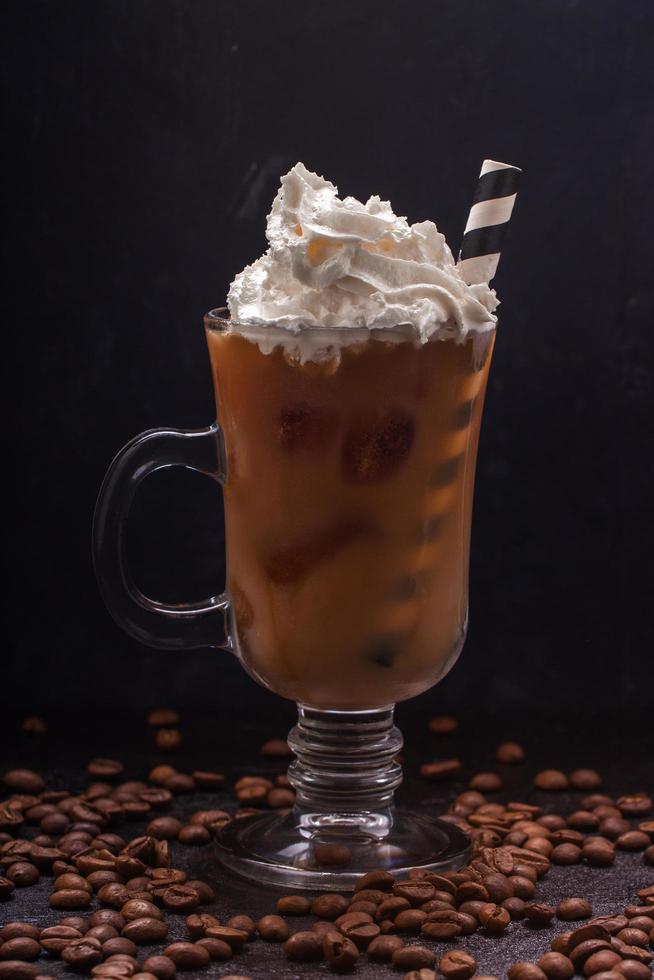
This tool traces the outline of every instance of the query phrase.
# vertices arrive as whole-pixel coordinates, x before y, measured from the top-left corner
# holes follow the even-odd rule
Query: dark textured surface
[[[282,172],[298,159],[334,180],[344,194],[380,194],[413,221],[433,217],[457,249],[481,160],[488,156],[523,166],[524,178],[497,280],[502,306],[479,459],[471,582],[471,630],[464,661],[440,689],[439,698],[471,704],[574,706],[581,679],[593,704],[652,704],[652,520],[654,372],[652,211],[654,5],[648,0],[335,0],[193,0],[6,0],[1,9],[6,212],[3,222],[3,390],[12,414],[5,416],[3,464],[12,476],[2,552],[12,574],[5,589],[4,676],[16,703],[138,705],[176,690],[180,702],[210,707],[252,695],[241,672],[197,651],[177,660],[159,659],[113,629],[97,594],[90,562],[90,520],[99,483],[114,452],[138,431],[158,425],[202,426],[210,422],[214,408],[200,316],[222,302],[234,274],[263,251],[264,220]],[[139,582],[160,599],[197,599],[218,589],[223,572],[221,516],[210,481],[174,473],[145,486],[134,515],[131,554]],[[102,686],[97,683],[98,664],[110,660]]]
[[[441,812],[474,772],[495,767],[493,755],[497,743],[508,736],[520,739],[528,753],[523,766],[499,767],[507,788],[488,799],[529,801],[542,805],[546,810],[567,813],[577,808],[581,793],[549,794],[532,789],[531,778],[542,767],[596,766],[603,775],[605,792],[617,795],[625,792],[654,791],[654,744],[650,719],[636,715],[618,720],[580,713],[567,719],[538,716],[463,716],[459,734],[444,737],[428,734],[425,715],[400,711],[398,720],[405,733],[405,783],[398,795],[398,803],[433,814]],[[282,762],[266,762],[256,752],[265,737],[284,734],[293,717],[282,709],[267,727],[248,719],[245,709],[239,716],[218,718],[187,713],[182,726],[185,736],[183,748],[172,757],[156,753],[152,736],[141,716],[112,714],[81,717],[73,726],[71,716],[52,716],[49,734],[39,738],[17,734],[17,722],[4,718],[0,766],[31,765],[45,773],[49,787],[84,787],[84,765],[96,754],[120,758],[126,763],[125,778],[143,778],[156,761],[170,761],[179,768],[220,768],[226,772],[229,786],[241,774],[283,772]],[[620,853],[611,869],[552,868],[539,887],[537,897],[554,904],[563,898],[584,895],[591,898],[595,914],[614,912],[633,902],[636,890],[654,881],[654,868],[644,866],[642,856]],[[207,909],[223,920],[239,911],[258,916],[272,911],[281,892],[228,877],[217,867],[210,847],[197,849],[174,845],[174,863],[213,883],[218,896],[216,908]],[[479,933],[456,944],[476,955],[479,973],[502,975],[513,961],[537,959],[548,947],[553,935],[568,928],[561,922],[548,929],[533,929],[517,921],[501,939],[492,939]],[[329,974],[324,964],[289,965],[278,946],[257,941],[226,964],[211,964],[210,976],[244,973],[256,980],[302,978]],[[42,925],[55,923],[65,916],[45,909],[49,886],[42,880],[37,887],[14,893],[13,900],[0,905],[0,922],[24,918]],[[455,755],[464,763],[461,781],[428,785],[416,777],[419,762]],[[228,789],[223,793],[177,797],[173,812],[183,815],[208,806],[235,805]],[[355,975],[362,977],[398,976],[390,967],[373,964],[362,954]],[[171,936],[184,936],[183,917],[170,916]],[[62,974],[62,963],[43,961],[43,972]],[[289,918],[293,932],[309,920]],[[426,942],[440,954],[451,946]]]

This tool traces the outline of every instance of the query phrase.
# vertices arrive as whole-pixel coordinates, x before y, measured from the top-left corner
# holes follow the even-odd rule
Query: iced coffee
[[[269,252],[237,277],[229,293],[230,312],[207,317],[207,334],[227,464],[224,492],[229,592],[233,603],[233,643],[248,670],[275,693],[321,708],[366,709],[414,696],[433,685],[451,666],[463,645],[467,621],[468,559],[475,462],[483,402],[494,337],[496,295],[485,285],[468,286],[459,275],[447,245],[431,221],[411,226],[376,197],[364,205],[351,198],[338,199],[335,187],[298,164],[284,179],[268,220]]]

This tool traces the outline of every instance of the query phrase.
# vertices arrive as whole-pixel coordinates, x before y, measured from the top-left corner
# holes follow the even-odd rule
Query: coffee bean
[[[289,915],[306,915],[310,910],[312,902],[304,896],[300,895],[291,895],[280,898],[277,902],[277,910],[281,913]]]
[[[270,738],[263,743],[260,748],[260,754],[266,757],[273,758],[282,758],[291,757],[293,753],[285,739],[275,738]]]
[[[534,778],[534,785],[539,789],[547,791],[561,791],[568,788],[569,783],[568,778],[563,772],[551,769],[540,771]]]
[[[165,907],[171,911],[180,912],[187,912],[191,911],[199,905],[199,897],[197,892],[192,887],[182,884],[172,884],[163,893],[162,900]]]
[[[169,957],[160,955],[154,955],[146,959],[142,965],[142,969],[147,972],[151,973],[161,980],[174,980],[176,973],[176,968],[174,963]]]
[[[40,931],[36,926],[26,922],[15,921],[5,924],[0,930],[0,940],[3,942],[16,938],[23,937],[38,940],[40,936]]]
[[[653,844],[646,848],[643,855],[644,863],[648,865],[654,865],[654,844]],[[2,887],[1,883],[2,879],[0,879],[0,899],[2,895],[1,889]]]
[[[210,904],[216,901],[216,897],[214,891],[207,883],[196,879],[191,879],[184,883],[190,888],[191,888],[197,893],[200,906],[201,905]]]
[[[39,879],[40,875],[38,870],[32,862],[22,861],[16,861],[9,866],[6,870],[6,877],[15,884],[16,888],[29,887],[35,884]]]
[[[649,940],[649,931],[641,931],[639,928],[627,927],[618,932],[616,935],[618,939],[627,944],[644,947],[648,946]]]
[[[412,970],[405,974],[404,975],[403,980],[436,980],[437,975],[435,971],[427,968],[423,968],[418,970]]]
[[[267,915],[258,920],[257,927],[259,934],[264,940],[274,942],[284,942],[289,936],[289,931],[288,926],[284,919],[276,915]]]
[[[571,843],[563,843],[554,847],[550,855],[550,859],[554,864],[567,866],[579,863],[582,855],[582,851],[580,847]]]
[[[440,715],[432,718],[429,722],[428,728],[432,733],[439,734],[450,734],[457,730],[459,725],[458,721],[455,717],[448,715]]]
[[[427,920],[422,925],[421,932],[423,935],[435,940],[450,940],[462,934],[462,927],[460,918],[458,913],[452,910],[440,911],[429,912]]]
[[[604,942],[608,942],[610,935],[608,930],[601,924],[596,921],[594,921],[576,929],[569,934],[569,951],[588,941],[593,940],[599,940]]]
[[[321,958],[323,954],[322,949],[322,942],[319,936],[315,933],[311,931],[302,931],[292,935],[284,944],[283,949],[285,955],[288,960],[301,962],[315,960]]]
[[[524,919],[524,910],[526,903],[524,899],[515,896],[504,900],[501,904],[503,908],[508,912],[512,920],[520,919]]]
[[[569,774],[569,778],[570,784],[574,789],[586,792],[599,788],[602,783],[602,778],[595,770],[586,768],[581,768],[575,770]]]
[[[110,957],[116,955],[124,955],[134,957],[137,953],[137,946],[133,941],[123,936],[119,936],[105,941],[102,945],[102,952],[105,957]]]
[[[179,841],[184,844],[191,846],[202,846],[210,842],[211,838],[211,834],[207,828],[200,824],[195,824],[189,823],[181,828],[177,836]]]
[[[326,893],[315,898],[311,905],[311,913],[320,918],[332,920],[343,914],[347,910],[348,902],[343,896],[335,893]]]
[[[37,773],[31,770],[18,768],[6,772],[3,777],[4,784],[12,790],[26,794],[39,794],[44,790],[45,786],[43,778]]]
[[[208,927],[206,931],[206,936],[210,938],[216,938],[225,942],[235,951],[240,950],[247,941],[249,937],[247,932],[236,928],[225,926]]]
[[[551,942],[550,944],[552,951],[559,953],[569,958],[569,955],[571,948],[570,940],[573,932],[567,931],[557,935]]]
[[[167,752],[172,752],[177,750],[181,744],[182,740],[181,732],[175,728],[170,728],[162,727],[157,730],[155,737],[156,746],[159,750]]]
[[[193,970],[200,969],[208,965],[210,961],[210,955],[207,949],[197,944],[182,941],[171,944],[164,951],[164,955],[170,958],[177,968],[181,970]]]
[[[129,900],[129,892],[125,886],[117,882],[109,882],[101,887],[97,894],[99,901],[114,908],[119,909]]]
[[[563,921],[572,921],[592,917],[592,906],[588,901],[582,898],[574,897],[562,900],[556,907],[556,914],[559,919]]]
[[[509,912],[505,909],[493,903],[487,903],[482,906],[479,913],[479,921],[484,928],[493,933],[498,933],[502,932],[509,926],[511,919]]]
[[[632,960],[626,959],[611,968],[628,980],[651,980],[652,973],[648,966],[636,960]]]
[[[121,908],[120,913],[126,922],[140,918],[149,917],[160,919],[162,918],[162,913],[154,904],[146,900],[136,899],[129,899]]]
[[[88,889],[62,889],[52,893],[49,898],[49,906],[56,909],[71,909],[86,908],[91,904],[92,896]]]
[[[497,791],[501,789],[503,785],[502,779],[498,774],[491,772],[481,772],[476,774],[470,779],[469,784],[470,788],[484,793]]]
[[[37,969],[33,964],[22,961],[12,960],[0,962],[0,980],[34,980],[37,975]]]
[[[591,955],[604,950],[612,950],[611,943],[598,938],[585,940],[572,948],[569,955],[576,972],[580,972],[585,962]]]
[[[652,799],[646,794],[640,793],[620,797],[616,801],[616,805],[624,816],[636,817],[646,815],[651,811],[653,804]]]
[[[41,948],[38,941],[34,938],[26,936],[19,936],[5,941],[0,945],[0,959],[5,960],[32,960],[37,959],[41,952]]]
[[[105,758],[95,758],[87,765],[87,770],[90,775],[99,779],[114,779],[124,771],[124,765],[121,761]]]
[[[257,926],[250,916],[243,914],[238,914],[228,919],[226,924],[229,928],[246,933],[246,942],[254,939],[257,933]]]
[[[89,919],[83,916],[66,916],[57,925],[74,928],[78,930],[83,934],[89,929]]]
[[[102,960],[103,956],[100,942],[96,939],[83,937],[72,941],[60,952],[60,957],[74,969],[87,969],[94,965]]]
[[[554,917],[556,910],[552,907],[544,903],[530,903],[524,908],[525,918],[531,923],[540,926],[548,925]]]
[[[581,853],[582,859],[591,866],[596,867],[603,867],[611,865],[615,859],[615,849],[609,841],[602,842],[597,840],[587,842],[582,846]]]
[[[160,840],[172,840],[176,838],[183,826],[182,822],[173,816],[162,816],[154,819],[147,825],[146,830],[147,834]]]
[[[393,894],[397,897],[406,899],[411,905],[415,907],[419,906],[433,898],[436,890],[434,886],[429,882],[425,880],[408,880],[397,883],[393,886]]]
[[[475,958],[470,954],[461,950],[452,950],[445,953],[443,957],[439,960],[438,968],[440,972],[446,980],[469,980],[475,973],[477,966]]]
[[[460,760],[456,759],[443,760],[427,763],[420,766],[420,776],[425,779],[435,781],[446,779],[450,778],[459,773],[462,767]]]
[[[621,962],[621,958],[619,954],[611,950],[604,949],[590,955],[584,962],[583,971],[585,977],[590,977],[597,973],[613,969],[617,964]]]
[[[158,918],[147,917],[143,917],[127,922],[122,931],[122,936],[130,940],[139,945],[159,942],[166,938],[168,932],[168,928],[167,924]]]
[[[101,925],[110,925],[119,932],[124,928],[126,921],[122,914],[118,911],[114,909],[99,909],[92,914],[89,918],[89,927],[93,927]]]
[[[404,947],[404,942],[400,937],[393,935],[381,935],[372,940],[367,949],[368,958],[376,962],[391,962],[395,951]]]
[[[650,844],[650,838],[648,834],[635,830],[630,830],[621,834],[615,841],[616,847],[620,849],[632,851],[645,850]]]
[[[323,936],[322,946],[323,954],[330,968],[335,970],[342,971],[352,968],[357,962],[359,955],[357,947],[351,940],[333,931]]]
[[[296,797],[294,791],[288,788],[276,787],[269,791],[266,797],[266,802],[269,807],[273,809],[289,808],[294,805]]]
[[[192,777],[188,775],[180,773],[175,773],[166,780],[164,786],[170,792],[177,795],[191,793],[195,790],[195,783]]]
[[[177,770],[173,767],[167,764],[161,764],[154,767],[149,774],[148,779],[159,786],[163,787],[169,778],[177,774]]]
[[[522,961],[514,964],[509,968],[507,975],[510,980],[546,980],[546,975],[540,967],[532,963]]]
[[[523,747],[518,743],[509,741],[499,745],[496,751],[496,758],[499,763],[504,764],[518,764],[523,762],[525,758],[525,752]]]
[[[47,952],[55,954],[59,954],[64,947],[72,940],[82,938],[82,932],[78,929],[62,925],[58,925],[44,928],[39,937],[39,941],[42,948]]]
[[[538,965],[543,972],[547,975],[548,980],[571,980],[574,974],[575,970],[571,960],[566,956],[560,953],[554,951],[545,953],[538,961]]]
[[[209,954],[211,960],[223,961],[231,958],[233,954],[231,947],[223,941],[218,939],[207,937],[197,940],[196,944],[205,948]]]
[[[92,889],[84,877],[75,873],[68,872],[56,877],[53,882],[53,890],[74,889],[83,889],[91,893]]]
[[[435,966],[436,956],[431,950],[423,946],[415,945],[413,946],[408,946],[395,950],[392,956],[392,964],[398,969],[410,970],[415,969],[430,968]]]
[[[354,888],[355,895],[365,889],[375,889],[384,892],[389,892],[392,888],[395,882],[394,876],[389,872],[383,869],[377,869],[367,873],[359,878]]]
[[[427,916],[427,912],[414,908],[410,908],[401,911],[396,915],[394,920],[397,928],[403,932],[416,933],[420,932],[421,927]]]
[[[197,770],[192,773],[192,777],[198,789],[206,791],[211,791],[219,789],[224,785],[225,777],[223,773],[211,771],[203,771]]]

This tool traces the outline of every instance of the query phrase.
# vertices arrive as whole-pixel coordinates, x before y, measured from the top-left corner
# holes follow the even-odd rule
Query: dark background
[[[213,397],[200,317],[223,302],[232,277],[264,249],[264,221],[281,174],[299,159],[360,199],[377,192],[412,221],[433,217],[457,250],[481,159],[491,156],[523,167],[524,179],[496,284],[503,302],[479,460],[471,574],[471,629],[464,654],[446,682],[422,698],[428,705],[597,712],[652,706],[652,548],[654,305],[652,228],[654,136],[654,8],[649,0],[330,0],[258,0],[74,0],[5,3],[1,17],[5,119],[3,253],[4,389],[8,397],[3,444],[5,504],[3,545],[6,568],[2,685],[13,706],[179,704],[276,712],[277,699],[259,690],[226,655],[202,650],[175,656],[147,650],[118,630],[103,608],[90,567],[90,526],[96,493],[111,456],[136,432],[156,425],[203,426],[213,418]],[[144,590],[166,599],[193,599],[217,591],[222,579],[222,520],[211,481],[177,471],[152,478],[135,505],[130,540],[133,564]]]

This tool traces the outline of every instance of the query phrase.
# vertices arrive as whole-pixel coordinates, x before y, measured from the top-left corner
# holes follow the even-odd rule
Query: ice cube
[[[406,638],[404,634],[389,634],[375,639],[365,651],[364,658],[380,667],[389,668],[393,666],[400,655],[402,651],[403,642]]]
[[[469,425],[471,420],[475,399],[473,398],[461,403],[455,410],[453,414],[452,424],[452,428],[456,430],[465,430]]]
[[[291,585],[299,582],[317,565],[329,559],[341,549],[363,535],[371,532],[372,526],[366,519],[357,517],[346,517],[320,529],[308,533],[297,539],[291,544],[272,549],[263,558],[264,569],[274,583],[280,585]]]
[[[351,424],[344,437],[342,449],[342,473],[347,481],[355,483],[367,483],[385,480],[394,475],[404,462],[411,450],[415,434],[415,421],[412,415],[400,408],[380,410],[366,414]]]
[[[337,434],[338,418],[336,411],[319,406],[313,406],[307,403],[299,403],[283,407],[279,415],[278,440],[284,449],[290,452],[312,452],[324,450],[333,442]]]
[[[465,454],[459,454],[443,461],[436,466],[430,480],[430,487],[436,489],[447,486],[456,480],[457,473]]]

